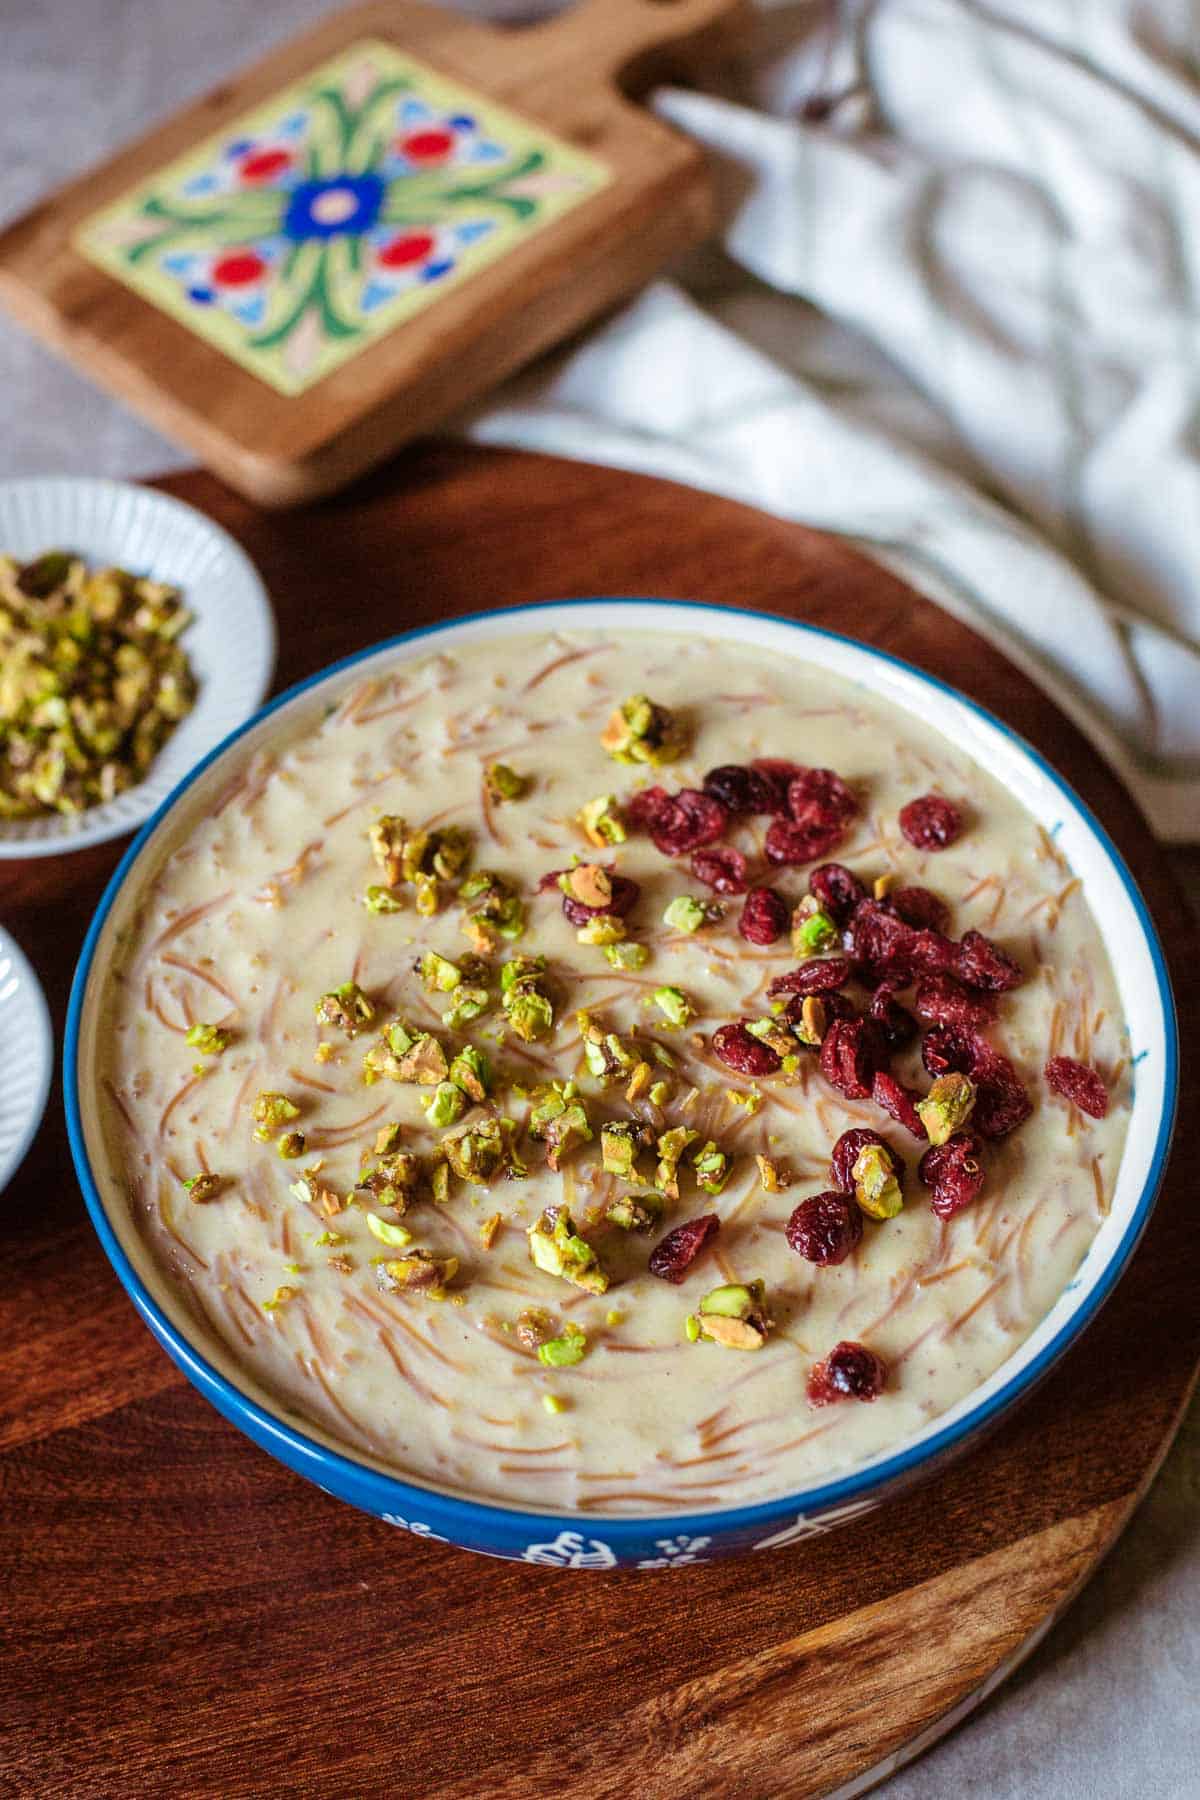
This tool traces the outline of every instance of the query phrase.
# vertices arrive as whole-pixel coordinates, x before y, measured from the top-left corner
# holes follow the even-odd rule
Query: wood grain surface
[[[447,1795],[775,1799],[836,1791],[925,1739],[1064,1606],[1121,1528],[1166,1450],[1193,1380],[1197,1357],[1197,1079],[1187,1058],[1179,1144],[1148,1236],[1113,1301],[1031,1402],[981,1449],[882,1513],[785,1551],[654,1575],[541,1571],[426,1545],[341,1506],[255,1449],[190,1389],[140,1324],[94,1240],[72,1173],[57,1099],[28,1162],[0,1204],[0,1582],[5,1694],[0,1716],[0,1790],[18,1796]],[[1185,909],[1130,799],[1048,700],[971,632],[834,540],[668,484],[530,456],[434,447],[415,451],[352,493],[287,517],[256,512],[207,475],[187,474],[159,483],[225,523],[258,562],[279,610],[282,686],[405,625],[496,605],[603,592],[731,601],[835,626],[954,681],[1026,732],[1096,808],[1132,865],[1169,944],[1185,1045],[1200,1024],[1200,959]],[[56,860],[0,865],[0,911],[42,972],[59,1027],[82,932],[121,847],[109,845]]]
[[[0,234],[0,298],[20,321],[239,489],[265,505],[290,504],[329,493],[443,419],[643,284],[678,252],[702,240],[712,227],[712,203],[704,153],[626,98],[658,78],[704,69],[732,26],[743,0],[585,0],[564,17],[527,29],[503,31],[417,0],[373,0],[343,10],[221,85],[103,165],[53,194]],[[521,242],[300,394],[285,396],[80,255],[71,242],[78,225],[193,147],[355,43],[370,38],[387,41],[600,160],[612,174],[609,185]]]

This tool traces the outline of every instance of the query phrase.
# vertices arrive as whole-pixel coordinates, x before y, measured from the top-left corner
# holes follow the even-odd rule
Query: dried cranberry
[[[787,797],[788,810],[796,824],[802,828],[826,830],[847,827],[859,812],[859,804],[854,794],[842,778],[829,768],[810,768],[802,771],[789,782]]]
[[[719,893],[727,895],[739,895],[747,890],[747,859],[741,852],[731,847],[720,846],[702,849],[695,852],[692,859],[692,871],[695,878]]]
[[[914,1002],[915,1012],[924,1023],[948,1026],[960,1030],[972,1031],[992,1022],[996,1012],[995,1001],[989,996],[972,993],[950,974],[939,973],[923,977],[917,989]]]
[[[584,926],[592,917],[607,916],[626,917],[640,897],[640,885],[628,878],[614,874],[610,876],[612,893],[610,899],[605,905],[591,906],[564,892],[562,896],[562,909],[569,922],[576,926]]]
[[[703,791],[716,799],[732,814],[749,814],[770,813],[777,810],[778,785],[769,780],[759,769],[743,765],[723,765],[707,772],[703,781]]]
[[[648,1268],[653,1275],[677,1285],[683,1281],[689,1267],[720,1230],[720,1221],[717,1214],[710,1213],[685,1222],[674,1228],[663,1237],[650,1253]]]
[[[976,1098],[970,1121],[973,1129],[985,1138],[996,1139],[1007,1135],[1027,1120],[1033,1109],[1031,1101],[1011,1062],[986,1041],[976,1037],[973,1042],[973,1054],[969,1073],[976,1086]]]
[[[815,1407],[849,1398],[872,1403],[883,1390],[887,1379],[887,1366],[879,1356],[861,1344],[851,1341],[842,1341],[833,1348],[824,1359],[813,1366],[808,1376],[807,1391],[809,1403]]]
[[[636,792],[626,802],[626,812],[629,822],[637,829],[649,830],[655,818],[669,810],[672,798],[662,786],[653,786]]]
[[[854,873],[840,863],[831,862],[821,865],[812,871],[809,880],[809,889],[840,926],[846,923],[857,905],[868,896],[865,886]]]
[[[963,819],[959,809],[942,795],[928,794],[914,800],[901,809],[899,816],[900,829],[907,841],[919,850],[938,851],[948,848],[962,835]]]
[[[870,1096],[872,1077],[881,1058],[882,1044],[878,1026],[872,1021],[856,1018],[848,1020],[834,1019],[827,1029],[820,1051],[820,1067],[825,1078],[848,1099],[860,1099]]]
[[[747,895],[738,923],[739,934],[758,946],[766,946],[775,942],[788,929],[789,909],[783,898],[773,890],[754,887]]]
[[[715,1055],[723,1064],[739,1073],[752,1076],[767,1076],[779,1070],[781,1059],[771,1047],[753,1036],[740,1021],[721,1026],[712,1035],[711,1046]]]
[[[880,1070],[874,1076],[870,1096],[877,1104],[915,1137],[924,1139],[927,1134],[916,1108],[917,1095],[907,1088],[889,1072]]]
[[[894,1167],[898,1183],[904,1184],[905,1164],[892,1147],[880,1134],[871,1129],[855,1128],[843,1133],[834,1144],[830,1164],[831,1176],[837,1188],[848,1194],[854,1190],[853,1167],[862,1150],[871,1145],[878,1146],[886,1151]]]
[[[649,832],[657,848],[665,855],[680,855],[712,843],[721,837],[728,823],[728,816],[723,806],[710,796],[693,789],[683,789],[671,798],[669,807],[657,811],[649,825]]]
[[[931,1190],[931,1208],[939,1218],[948,1220],[978,1197],[984,1181],[984,1170],[980,1161],[981,1145],[973,1131],[957,1132],[943,1144],[930,1147],[921,1158],[918,1168],[919,1179]]]
[[[889,909],[886,903],[867,899],[857,907],[843,936],[847,953],[867,970],[875,981],[888,980],[905,984],[921,972],[944,970],[955,966],[959,947],[939,932],[911,927]]]
[[[758,758],[753,761],[751,767],[765,785],[769,803],[765,810],[775,813],[787,812],[788,790],[791,781],[804,772],[802,766],[786,759],[770,758]]]
[[[765,838],[764,849],[767,860],[777,866],[799,866],[825,856],[839,844],[846,834],[846,827],[838,824],[824,825],[800,825],[780,815],[772,821]]]
[[[1056,1056],[1047,1061],[1044,1070],[1045,1079],[1052,1089],[1064,1096],[1092,1118],[1101,1119],[1106,1116],[1109,1104],[1109,1095],[1103,1080],[1095,1068],[1065,1056]]]
[[[947,1073],[969,1074],[974,1066],[975,1052],[973,1034],[960,1032],[948,1026],[936,1025],[926,1032],[922,1041],[922,1061],[927,1072],[934,1077]]]
[[[1022,984],[1025,978],[1024,971],[1017,962],[996,944],[977,931],[970,930],[963,934],[953,966],[953,973],[968,986],[991,992],[1006,992]]]
[[[767,991],[768,998],[775,999],[790,995],[803,995],[828,992],[840,987],[851,977],[852,970],[847,958],[831,957],[811,961],[796,969],[775,977],[769,983]]]
[[[863,1230],[863,1216],[859,1207],[842,1193],[825,1192],[803,1201],[793,1210],[786,1227],[787,1242],[795,1252],[810,1262],[822,1266],[838,1264],[845,1260],[861,1239]]]
[[[929,929],[943,934],[950,920],[950,908],[940,897],[921,885],[895,889],[886,896],[887,905],[906,923],[918,929]]]
[[[885,982],[878,986],[872,996],[868,1006],[868,1016],[879,1024],[889,1049],[898,1049],[911,1042],[918,1032],[917,1023],[910,1012],[895,1000],[895,985]]]

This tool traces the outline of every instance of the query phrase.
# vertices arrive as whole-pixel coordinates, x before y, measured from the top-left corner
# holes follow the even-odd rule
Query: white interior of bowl
[[[25,857],[77,849],[132,831],[149,817],[204,755],[254,712],[267,692],[274,663],[275,641],[273,617],[264,587],[249,559],[226,532],[186,504],[146,488],[100,479],[61,477],[0,483],[0,552],[25,561],[55,547],[79,553],[91,564],[124,567],[180,587],[194,620],[181,641],[199,681],[197,703],[167,741],[142,782],[106,802],[75,815],[49,814],[26,820],[0,820],[0,858]]]
[[[42,1118],[48,1095],[54,1059],[52,1028],[44,996],[33,969],[13,939],[0,928],[0,1193],[22,1163]]]
[[[129,919],[143,881],[184,837],[228,775],[231,759],[240,759],[333,693],[378,668],[459,645],[537,630],[605,628],[670,632],[682,629],[751,644],[777,655],[828,669],[928,722],[1000,780],[1050,834],[1078,877],[1110,955],[1122,1002],[1136,1072],[1127,1141],[1110,1210],[1072,1282],[1023,1344],[980,1386],[911,1437],[853,1468],[837,1470],[837,1479],[864,1476],[899,1457],[918,1463],[922,1447],[976,1414],[989,1415],[1022,1375],[1040,1373],[1074,1319],[1089,1313],[1112,1279],[1114,1261],[1129,1253],[1135,1223],[1161,1170],[1174,1095],[1174,1022],[1156,941],[1138,892],[1083,809],[1022,742],[937,683],[858,644],[759,615],[667,603],[599,601],[513,610],[424,632],[354,662],[354,667],[320,677],[243,734],[205,769],[158,824],[128,872],[97,942],[80,1023],[78,1069],[80,1109],[89,1161],[111,1225],[145,1287],[176,1329],[240,1391],[269,1413],[351,1460],[396,1473],[353,1454],[306,1421],[299,1421],[238,1370],[219,1343],[184,1315],[144,1249],[124,1203],[119,1171],[111,1168],[96,1110],[96,1005],[116,934]],[[803,1508],[805,1494],[783,1492],[778,1497]]]

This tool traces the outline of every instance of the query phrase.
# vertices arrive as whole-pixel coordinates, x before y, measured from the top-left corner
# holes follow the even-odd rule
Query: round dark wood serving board
[[[349,1511],[252,1447],[187,1385],[138,1321],[92,1235],[70,1166],[59,1102],[0,1208],[5,1279],[0,1286],[0,1636],[8,1638],[0,1755],[5,1792],[25,1796],[312,1794],[683,1796],[736,1794],[740,1800],[860,1791],[934,1736],[1025,1651],[1076,1592],[1127,1520],[1169,1446],[1197,1363],[1197,1075],[1187,1062],[1179,1139],[1160,1205],[1129,1273],[1086,1337],[1015,1419],[966,1459],[884,1512],[784,1551],[655,1575],[552,1572],[449,1552]],[[1200,958],[1185,908],[1131,800],[1051,702],[972,632],[839,543],[715,498],[620,473],[522,455],[435,447],[418,450],[345,497],[285,516],[262,514],[199,472],[158,483],[222,521],[257,560],[279,612],[280,687],[407,625],[495,605],[608,592],[740,603],[833,626],[914,661],[1002,714],[1050,757],[1099,813],[1131,864],[1168,943],[1186,1045],[1200,1026]],[[83,931],[121,847],[108,845],[60,859],[0,864],[0,912],[41,971],[59,1027]]]

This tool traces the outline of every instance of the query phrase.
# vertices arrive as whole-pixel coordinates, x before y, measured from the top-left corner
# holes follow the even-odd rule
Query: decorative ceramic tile
[[[611,177],[602,164],[380,41],[360,42],[84,223],[76,243],[88,258],[283,394],[297,394],[607,184]]]

